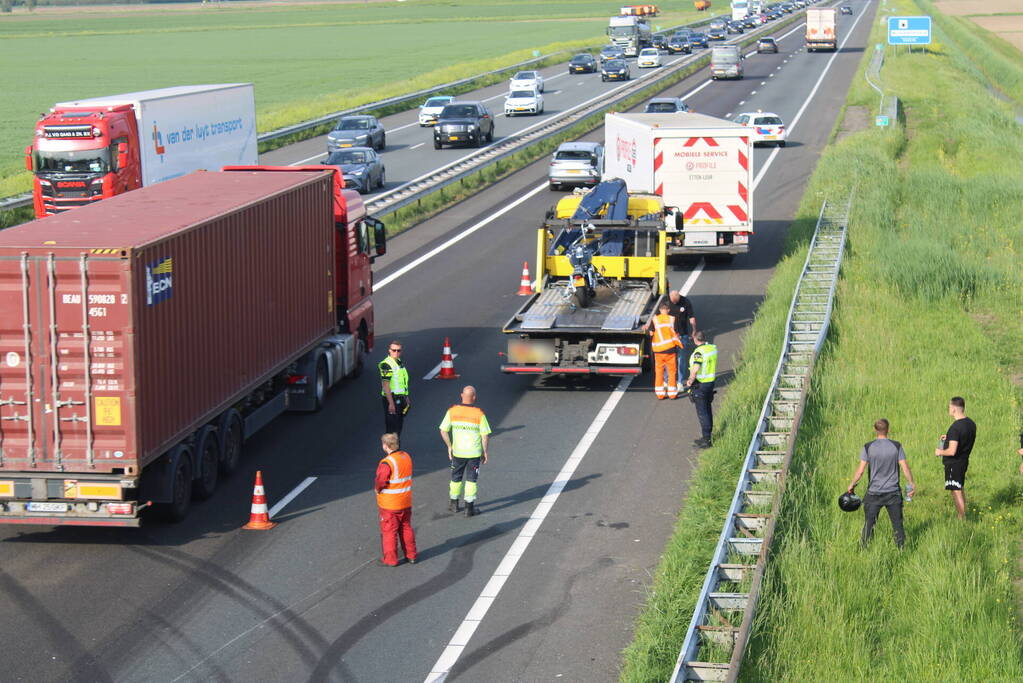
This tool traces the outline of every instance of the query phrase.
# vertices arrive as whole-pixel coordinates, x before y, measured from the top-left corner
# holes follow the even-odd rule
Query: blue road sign
[[[913,16],[909,17],[888,17],[888,45],[929,45],[931,41],[931,18],[927,16]]]
[[[889,126],[890,121],[888,116],[884,115],[879,115],[875,117],[875,125],[879,127],[884,127]]]

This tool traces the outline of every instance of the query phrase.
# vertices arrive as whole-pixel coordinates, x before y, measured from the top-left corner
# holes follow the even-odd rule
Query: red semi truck
[[[79,209],[0,231],[0,523],[138,526],[142,509],[156,503],[165,517],[176,520],[187,515],[191,499],[212,496],[219,477],[237,468],[245,440],[283,411],[321,409],[329,386],[360,370],[365,350],[373,346],[372,260],[385,251],[384,225],[367,215],[357,192],[345,190],[338,170],[321,167],[237,167],[218,172],[197,172]]]
[[[33,195],[36,218],[58,213],[203,169],[215,170],[229,164],[253,164],[258,161],[254,96],[252,83],[180,86],[58,103],[36,123],[34,143],[26,149],[26,167],[35,174]]]

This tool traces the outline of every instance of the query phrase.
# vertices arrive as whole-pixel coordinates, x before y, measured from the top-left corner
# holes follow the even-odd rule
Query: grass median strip
[[[1023,357],[1023,294],[1018,221],[1023,202],[1023,143],[1010,107],[991,96],[980,71],[960,44],[939,43],[926,50],[889,52],[881,79],[905,106],[905,127],[850,133],[821,157],[788,240],[793,254],[781,261],[744,344],[743,360],[723,406],[724,426],[713,450],[703,455],[625,661],[623,681],[665,680],[671,670],[737,477],[740,460],[771,373],[811,216],[822,198],[856,186],[847,253],[830,335],[817,369],[799,437],[742,680],[855,680],[1019,680],[1023,675],[1016,581],[1020,576],[1018,530],[1022,522],[1023,484],[1016,472]],[[893,437],[904,444],[920,490],[906,508],[908,545],[900,554],[894,547],[887,522],[880,521],[868,550],[858,550],[862,513],[843,514],[834,502],[852,477],[859,447],[871,438],[870,424],[880,416],[893,421]],[[946,412],[949,397],[965,395],[968,413],[981,425],[968,479],[969,520],[956,522],[933,445],[951,421]],[[877,96],[859,77],[848,95],[849,106],[876,108]],[[917,14],[920,8],[902,0],[895,9],[903,14]],[[883,40],[879,27],[869,44]]]

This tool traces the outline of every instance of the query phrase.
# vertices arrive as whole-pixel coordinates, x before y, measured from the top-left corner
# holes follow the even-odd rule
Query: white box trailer
[[[837,9],[833,8],[811,8],[806,10],[806,46],[808,51],[814,51],[824,49],[833,51],[837,49]]]
[[[228,165],[252,165],[258,163],[256,120],[253,83],[180,86],[58,103],[54,108],[111,107],[132,105],[137,122],[143,187],[203,169],[214,171]]]
[[[727,259],[736,254],[747,253],[753,230],[753,144],[747,127],[722,119],[694,113],[650,114],[632,113],[605,116],[605,179],[615,177],[625,179],[629,192],[654,193],[663,197],[665,206],[673,209],[676,216],[674,229],[669,228],[669,255],[686,254],[718,255]]]

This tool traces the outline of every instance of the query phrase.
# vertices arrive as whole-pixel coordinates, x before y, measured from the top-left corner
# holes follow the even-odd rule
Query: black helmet
[[[862,500],[857,494],[846,491],[839,497],[838,502],[839,507],[844,511],[851,512],[859,509],[862,504]]]

